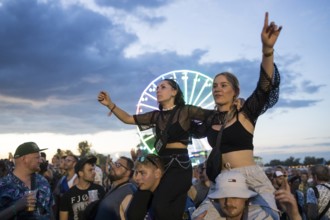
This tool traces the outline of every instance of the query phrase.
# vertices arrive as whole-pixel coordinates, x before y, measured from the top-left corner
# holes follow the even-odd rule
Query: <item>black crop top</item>
[[[253,150],[254,146],[253,145],[253,134],[249,133],[242,125],[238,119],[238,114],[236,114],[236,121],[231,125],[225,128],[223,131],[220,144],[222,153],[226,153],[234,151],[245,150]],[[208,141],[211,146],[215,146],[216,144],[217,136],[219,131],[215,130],[210,127],[208,133],[207,137]]]
[[[225,153],[242,150],[253,150],[253,134],[249,133],[242,125],[239,120],[238,114],[242,113],[246,116],[251,123],[255,126],[257,120],[260,115],[264,113],[268,109],[275,105],[278,100],[279,96],[279,92],[280,76],[277,68],[274,63],[274,71],[273,79],[268,77],[261,65],[260,75],[258,83],[256,88],[249,98],[248,97],[239,112],[236,112],[236,121],[231,125],[225,128],[222,135],[220,147],[221,148],[221,152]],[[194,135],[199,138],[206,136],[211,147],[215,147],[218,131],[212,129],[212,125],[220,125],[219,118],[221,113],[214,111],[203,124],[199,126],[199,128],[194,131]]]
[[[172,111],[175,111],[172,121],[169,127],[167,135],[168,135],[168,139],[167,143],[181,142],[183,144],[188,145],[190,133],[190,128],[192,120],[204,121],[208,115],[202,108],[190,105],[183,105],[185,106],[177,107],[173,110],[167,111],[161,111],[157,110],[137,115],[133,115],[135,122],[138,126],[141,131],[146,130],[151,128],[155,128],[156,136],[159,136],[163,130],[165,130],[168,121]]]

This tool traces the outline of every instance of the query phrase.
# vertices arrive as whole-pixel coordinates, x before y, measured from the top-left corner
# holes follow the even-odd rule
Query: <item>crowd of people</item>
[[[105,164],[97,164],[97,158],[92,155],[81,157],[73,155],[54,155],[51,163],[47,163],[46,169],[42,170],[40,165],[44,163],[46,159],[42,149],[32,142],[28,142],[20,145],[16,150],[13,161],[6,159],[0,160],[0,219],[45,219],[64,220],[77,219],[82,220],[101,219],[125,219],[132,220],[157,219],[152,204],[159,186],[166,171],[166,165],[160,156],[153,154],[141,155],[129,157],[121,156],[114,161],[111,157]],[[197,171],[191,181],[191,186],[186,195],[184,208],[179,219],[185,220],[255,219],[274,219],[278,216],[280,220],[299,219],[330,219],[330,171],[328,165],[315,165],[308,168],[291,168],[280,166],[262,169],[275,190],[273,196],[276,202],[276,216],[274,210],[267,206],[255,190],[250,187],[246,178],[239,170],[231,169],[218,175],[213,183],[206,174],[206,160],[191,169]],[[100,168],[101,172],[97,174],[96,167]],[[101,182],[96,176],[100,175]],[[176,185],[167,187],[172,189]]]
[[[256,164],[253,155],[253,134],[258,117],[277,103],[279,96],[280,75],[274,60],[274,46],[280,34],[282,27],[268,21],[268,13],[266,13],[261,35],[262,47],[262,58],[258,83],[250,96],[245,101],[239,98],[240,90],[239,82],[234,74],[227,72],[219,73],[214,77],[212,91],[215,104],[214,110],[186,104],[180,87],[174,79],[163,79],[157,87],[157,100],[160,109],[141,114],[131,115],[122,109],[113,102],[108,92],[101,91],[98,96],[98,101],[109,109],[111,113],[124,123],[138,126],[140,130],[154,128],[156,140],[154,146],[157,153],[144,155],[131,152],[131,157],[122,156],[117,159],[108,158],[103,170],[97,165],[97,158],[92,155],[81,157],[73,154],[61,155],[54,155],[51,164],[47,162],[45,153],[33,142],[26,142],[17,147],[13,161],[4,161],[0,179],[0,219],[37,219],[82,220],[86,219],[171,220],[191,219],[196,220],[239,219],[330,219],[330,200],[329,168],[324,165],[317,165],[306,171],[293,171],[281,166],[266,170]],[[193,168],[187,148],[191,136],[198,138],[206,137],[212,149],[206,161]],[[193,175],[196,169],[198,175]]]

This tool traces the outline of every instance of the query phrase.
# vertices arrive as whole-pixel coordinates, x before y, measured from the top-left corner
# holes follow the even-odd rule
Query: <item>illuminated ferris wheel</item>
[[[167,79],[172,79],[176,81],[179,85],[184,95],[185,102],[192,105],[199,106],[206,109],[213,109],[214,105],[211,88],[213,80],[206,75],[199,72],[188,70],[175,70],[161,75],[152,81],[145,89],[141,95],[139,101],[137,105],[136,114],[140,114],[154,110],[158,110],[158,104],[156,96],[156,90],[157,86],[162,80]],[[141,131],[138,128],[138,133],[141,140],[145,148],[151,153],[155,152],[153,146],[155,139],[152,129]],[[208,143],[206,139],[192,139],[191,143],[189,144],[188,149],[190,153],[195,152],[208,150],[211,148]]]

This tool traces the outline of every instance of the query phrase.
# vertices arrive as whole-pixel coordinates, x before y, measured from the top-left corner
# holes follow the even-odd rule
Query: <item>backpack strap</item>
[[[319,194],[318,190],[316,186],[313,186],[312,188],[317,199],[319,198]]]

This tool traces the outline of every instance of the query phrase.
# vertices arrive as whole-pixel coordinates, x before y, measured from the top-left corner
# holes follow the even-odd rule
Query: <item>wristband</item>
[[[108,116],[112,116],[111,115],[116,107],[116,104],[113,104],[115,105],[111,108],[109,114],[108,112]]]
[[[265,57],[269,57],[273,55],[274,51],[274,48],[271,52],[267,53],[262,52],[264,53],[263,54]]]

